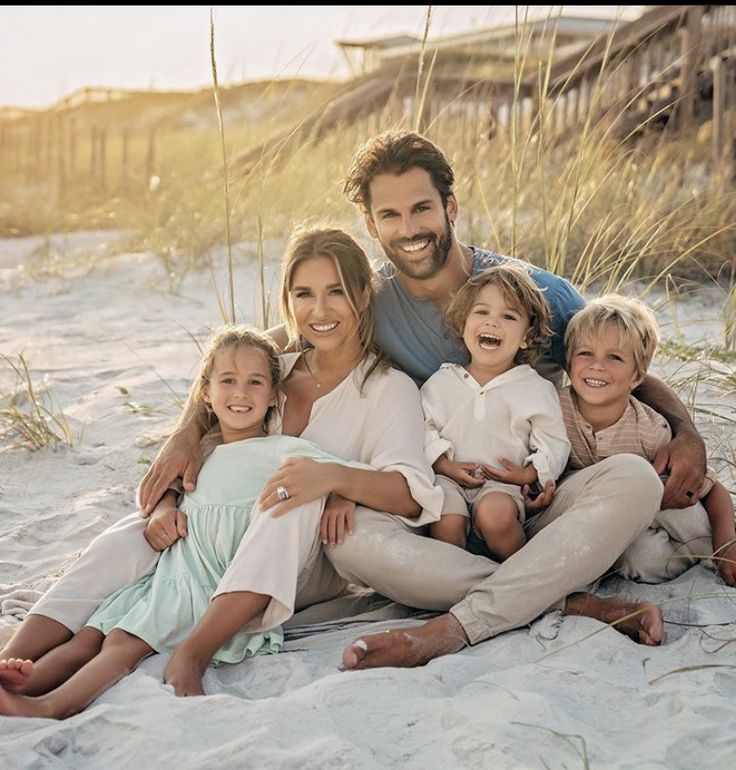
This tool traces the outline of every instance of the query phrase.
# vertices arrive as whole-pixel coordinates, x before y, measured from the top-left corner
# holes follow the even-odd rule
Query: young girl
[[[471,360],[467,367],[445,362],[420,390],[426,423],[425,452],[438,475],[437,482],[446,494],[441,520],[429,526],[432,537],[464,547],[468,530],[482,539],[492,555],[502,562],[525,544],[523,489],[537,482],[549,490],[565,467],[570,448],[554,386],[542,378],[526,363],[536,358],[549,341],[549,311],[544,296],[523,267],[507,264],[492,267],[472,277],[457,293],[448,310],[448,322],[467,347]]]
[[[188,516],[188,534],[163,553],[154,572],[112,593],[74,637],[36,661],[2,661],[3,681],[13,692],[0,688],[0,714],[64,718],[81,710],[153,652],[170,652],[185,640],[218,599],[209,603],[252,518],[260,512],[253,506],[264,485],[286,457],[305,456],[322,460],[332,460],[309,441],[285,436],[265,436],[265,430],[276,404],[280,370],[274,347],[266,337],[245,327],[227,327],[215,335],[206,353],[192,398],[201,400],[208,423],[202,442],[209,454],[199,476],[196,491],[186,494],[179,508]],[[243,631],[243,621],[254,621],[266,608],[273,597],[244,591],[240,598],[247,606],[246,614],[232,623],[232,629],[217,629],[225,641],[212,658],[213,663],[234,663],[261,652],[278,652],[284,638],[280,628],[254,623],[267,629],[255,634]],[[323,501],[317,501],[289,514],[312,516],[317,530]],[[293,604],[294,586],[279,588],[279,601]],[[288,500],[289,490],[281,486],[278,497]]]

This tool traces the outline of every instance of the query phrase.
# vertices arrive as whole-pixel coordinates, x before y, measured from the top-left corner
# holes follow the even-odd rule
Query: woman
[[[323,229],[297,233],[288,246],[282,269],[281,308],[291,339],[299,348],[304,340],[311,348],[282,356],[284,371],[282,422],[276,430],[313,441],[325,451],[343,459],[368,465],[377,470],[361,469],[299,458],[287,461],[262,491],[261,507],[274,509],[275,516],[259,516],[248,530],[208,612],[211,622],[178,647],[164,674],[179,695],[201,694],[203,672],[222,634],[237,625],[243,591],[270,595],[273,580],[283,583],[284,563],[296,565],[291,576],[297,586],[297,608],[338,595],[346,586],[323,555],[321,540],[337,544],[352,526],[356,506],[365,506],[400,517],[413,530],[439,517],[443,493],[432,485],[432,475],[422,451],[423,421],[417,388],[409,378],[388,366],[372,344],[373,310],[372,268],[363,251],[351,237],[339,230]],[[153,547],[142,536],[147,523],[135,515],[103,533],[90,546],[71,570],[36,604],[0,656],[34,660],[65,641],[81,627],[104,596],[153,569],[160,551],[186,532],[186,521],[167,496],[151,515],[146,536]],[[298,516],[288,516],[290,508],[329,495],[320,536]],[[248,558],[248,554],[274,553],[268,543],[288,541],[297,558],[286,562]],[[294,610],[273,600],[266,609],[259,627],[266,628],[285,621]],[[178,431],[199,438],[197,411],[189,405]],[[12,671],[0,675],[12,687]]]

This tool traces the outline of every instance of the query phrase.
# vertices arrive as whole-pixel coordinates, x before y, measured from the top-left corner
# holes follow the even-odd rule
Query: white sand
[[[79,715],[65,722],[0,718],[0,768],[212,767],[327,768],[728,768],[736,757],[736,590],[725,588],[706,567],[697,567],[672,583],[655,587],[610,580],[600,590],[664,603],[668,642],[660,648],[642,647],[595,620],[549,616],[532,625],[415,670],[339,671],[341,649],[360,633],[402,625],[407,610],[380,602],[341,608],[353,615],[327,624],[308,625],[309,615],[297,618],[283,653],[208,672],[204,683],[210,697],[177,700],[161,680],[165,659],[155,656]],[[44,380],[74,427],[75,446],[31,452],[0,446],[0,641],[8,637],[29,605],[95,534],[132,510],[135,486],[178,411],[174,394],[183,398],[198,355],[190,333],[200,338],[220,322],[208,274],[189,275],[177,297],[166,293],[168,282],[159,263],[151,255],[98,256],[99,268],[91,273],[70,266],[77,249],[97,245],[110,236],[93,234],[56,239],[30,259],[41,239],[0,241],[0,353],[13,357],[23,350],[38,383]],[[678,305],[676,314],[691,339],[721,334],[713,317],[721,296],[713,289]],[[243,249],[237,285],[244,318],[251,320],[256,303],[255,264]],[[703,422],[715,453],[734,460],[730,422]],[[733,370],[731,366],[730,400],[718,392],[697,391],[698,403],[734,418]],[[695,364],[686,365],[667,363],[667,371],[688,390]],[[16,266],[23,261],[39,270],[42,264],[68,276],[35,279]],[[2,372],[0,388],[7,391],[10,379]]]

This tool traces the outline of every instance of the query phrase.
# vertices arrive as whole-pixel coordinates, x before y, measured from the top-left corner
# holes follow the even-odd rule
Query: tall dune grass
[[[623,115],[610,115],[603,121],[584,121],[578,132],[561,142],[546,130],[544,106],[534,131],[526,131],[514,122],[488,141],[484,110],[467,120],[461,90],[423,130],[445,150],[455,165],[460,213],[458,228],[461,239],[524,258],[567,276],[583,289],[593,284],[616,290],[633,279],[655,282],[669,275],[715,277],[729,285],[736,246],[736,198],[730,178],[710,173],[710,134],[707,127],[672,136],[651,132],[638,139],[624,138],[615,130]],[[347,122],[318,137],[309,133],[281,152],[266,154],[248,169],[238,165],[238,156],[263,138],[298,124],[324,107],[329,90],[289,107],[289,88],[280,86],[280,96],[268,102],[269,83],[260,97],[271,105],[262,118],[228,124],[227,138],[221,124],[224,106],[211,111],[209,126],[173,129],[157,151],[156,186],[119,189],[101,199],[89,185],[70,189],[51,206],[33,206],[42,194],[43,180],[27,188],[15,177],[14,196],[0,213],[0,226],[11,218],[37,230],[108,225],[136,230],[139,246],[159,255],[173,289],[183,273],[207,266],[219,245],[250,241],[264,259],[279,257],[262,250],[270,238],[282,238],[294,223],[311,217],[343,223],[362,234],[360,215],[341,196],[341,181],[354,151],[368,135],[390,128],[415,126],[422,113],[434,70],[427,62],[415,78],[413,111],[405,114],[400,100],[389,99],[384,109],[353,122]],[[540,103],[545,104],[550,62],[538,62],[531,53],[523,19],[519,19],[514,77],[517,81],[534,66],[539,71]],[[604,69],[597,90],[618,73],[613,64]],[[265,320],[268,299],[262,296],[261,313]],[[233,315],[235,303],[231,296],[227,315]],[[223,208],[223,188],[230,198]]]

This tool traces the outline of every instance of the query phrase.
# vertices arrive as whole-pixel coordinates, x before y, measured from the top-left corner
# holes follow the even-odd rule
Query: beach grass
[[[14,381],[8,390],[0,389],[0,437],[18,446],[36,450],[50,445],[54,447],[60,444],[71,446],[73,442],[73,432],[69,422],[46,385],[34,383],[29,364],[25,356],[20,352],[15,359],[0,353],[0,363]]]

